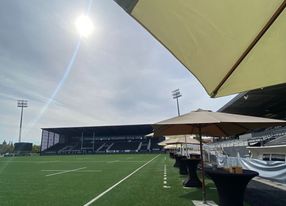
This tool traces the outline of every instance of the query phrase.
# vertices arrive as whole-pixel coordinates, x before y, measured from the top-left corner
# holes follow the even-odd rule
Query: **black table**
[[[185,161],[182,160],[187,158],[184,156],[179,156],[178,160],[179,158],[179,174],[183,175],[187,175],[188,173],[187,165],[186,165]]]
[[[243,170],[243,174],[238,174],[230,173],[221,169],[206,169],[205,172],[214,182],[217,188],[218,193],[219,197],[219,205],[222,206],[243,206],[244,194],[247,185],[250,180],[254,177],[259,175],[257,172],[249,170]]]
[[[175,163],[174,163],[173,167],[177,167],[178,168],[179,167],[180,159],[178,155],[176,154],[174,154]]]
[[[186,158],[187,157],[176,154],[175,157],[176,163],[175,161],[174,167],[178,167],[179,169],[179,174],[183,175],[187,175],[188,173],[187,167],[184,161],[181,160]]]
[[[174,159],[174,153],[172,152],[169,153],[170,158]]]
[[[182,161],[186,164],[188,172],[188,176],[186,180],[183,183],[184,186],[187,187],[202,187],[202,183],[198,177],[197,174],[197,167],[201,160],[198,158],[192,158],[190,159],[183,159]]]

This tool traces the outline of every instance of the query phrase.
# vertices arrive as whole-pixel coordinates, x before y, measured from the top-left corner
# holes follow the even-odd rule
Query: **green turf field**
[[[94,198],[99,197],[90,205],[107,206],[170,206],[172,205],[189,206],[193,205],[191,200],[201,200],[201,193],[200,189],[186,189],[181,186],[185,176],[180,176],[177,169],[173,167],[174,161],[164,154],[125,154],[121,155],[117,154],[115,155],[46,156],[5,158],[0,158],[0,206],[12,205],[23,206],[27,205],[31,206],[48,205],[59,206],[68,205],[83,206]],[[215,186],[211,181],[207,180],[207,198],[218,202]],[[163,188],[164,168],[166,164],[167,180],[166,186],[170,186],[170,188]],[[129,177],[128,176],[137,169],[139,170]],[[111,187],[119,182],[116,187],[112,188]],[[121,182],[120,181],[126,177],[128,177]],[[102,193],[109,189],[106,193]]]

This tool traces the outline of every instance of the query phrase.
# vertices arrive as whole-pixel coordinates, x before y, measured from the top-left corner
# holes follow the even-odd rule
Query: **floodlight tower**
[[[173,91],[172,92],[173,99],[176,99],[177,106],[178,116],[180,116],[180,111],[178,98],[182,96],[179,89],[177,89]]]
[[[27,108],[28,106],[28,101],[26,100],[17,100],[17,107],[20,107],[21,109],[20,125],[19,136],[19,142],[21,142],[21,137],[22,127],[23,113],[23,108]]]

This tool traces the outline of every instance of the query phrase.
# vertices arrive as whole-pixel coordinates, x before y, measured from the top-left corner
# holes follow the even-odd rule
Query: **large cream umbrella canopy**
[[[265,128],[273,126],[281,126],[286,125],[286,121],[282,120],[273,119],[257,117],[242,115],[233,114],[218,112],[212,112],[208,110],[203,110],[199,109],[199,110],[191,112],[181,116],[172,118],[164,121],[159,122],[153,125],[154,129],[154,133],[157,135],[173,135],[196,134],[201,134],[206,136],[221,137],[226,137],[238,134],[244,133],[253,129],[260,128]]]
[[[173,136],[168,136],[170,137],[169,141],[166,142],[167,146],[169,144],[198,144],[196,145],[200,144],[200,142],[192,137],[193,136],[187,135],[176,135],[172,137],[176,137],[174,138],[171,137]]]
[[[279,126],[286,125],[286,121],[273,119],[241,115],[231,114],[219,112],[212,112],[207,110],[203,110],[199,109],[199,110],[191,112],[181,116],[162,121],[157,123],[153,125],[155,135],[169,135],[192,134],[198,134],[200,139],[200,152],[202,164],[202,181],[203,201],[206,202],[206,196],[204,176],[203,150],[202,145],[202,135],[211,136],[221,137],[225,137],[246,132],[256,128],[266,128],[272,126]]]
[[[158,143],[158,145],[163,146],[170,144],[199,144],[199,141],[195,139],[190,135],[169,135],[171,136],[166,136],[167,139],[163,141]]]
[[[286,83],[286,63],[285,59],[286,51],[285,37],[286,33],[286,0],[216,0],[216,1],[204,0],[114,0],[129,14],[143,26],[160,42],[190,71],[197,77],[209,95],[213,97],[226,95],[282,83]]]

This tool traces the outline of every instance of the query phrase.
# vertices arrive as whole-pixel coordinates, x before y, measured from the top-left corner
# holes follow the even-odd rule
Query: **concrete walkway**
[[[285,187],[284,185],[260,178],[259,177],[257,182],[257,180],[252,180],[248,185],[245,194],[245,201],[251,205],[252,206],[285,206],[286,204],[286,192]],[[275,185],[276,183],[278,186],[277,188]]]

